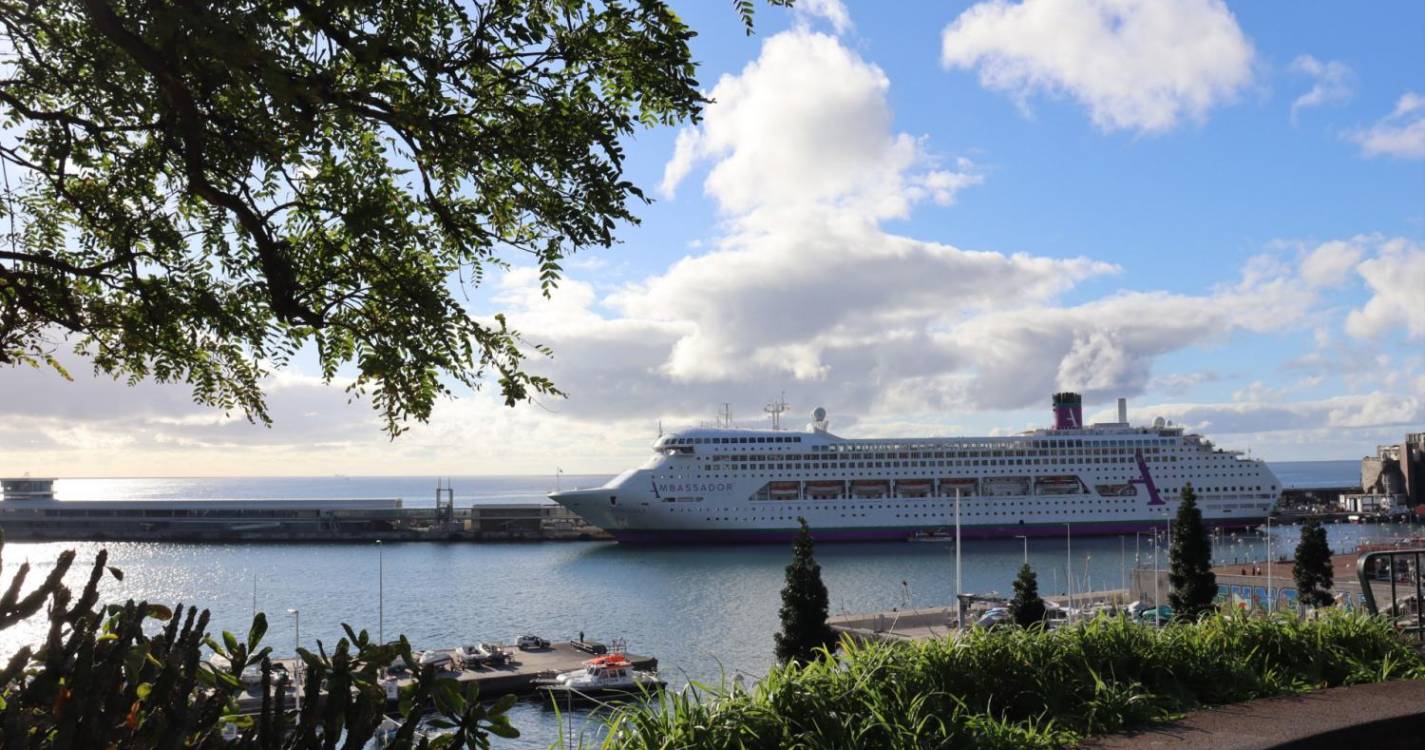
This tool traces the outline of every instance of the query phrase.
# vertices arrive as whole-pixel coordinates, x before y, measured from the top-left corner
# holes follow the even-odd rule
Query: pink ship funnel
[[[1082,399],[1080,394],[1072,392],[1060,392],[1053,395],[1054,429],[1058,430],[1073,429],[1079,429],[1083,427],[1082,409]]]

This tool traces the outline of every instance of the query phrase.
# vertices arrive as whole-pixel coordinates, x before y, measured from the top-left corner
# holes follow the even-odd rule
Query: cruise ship
[[[1001,437],[850,439],[829,433],[825,410],[817,408],[805,431],[703,427],[662,435],[653,443],[653,456],[642,466],[620,474],[602,487],[555,492],[549,497],[625,543],[782,542],[794,536],[803,517],[819,541],[896,540],[953,529],[958,512],[962,538],[993,538],[1066,534],[1111,535],[1162,528],[1175,513],[1182,488],[1190,483],[1209,526],[1250,528],[1264,521],[1280,493],[1280,483],[1263,461],[1215,447],[1209,440],[1156,418],[1150,427],[1129,424],[1124,399],[1118,401],[1118,422],[1083,425],[1081,395],[1061,392],[1053,397],[1054,427]]]

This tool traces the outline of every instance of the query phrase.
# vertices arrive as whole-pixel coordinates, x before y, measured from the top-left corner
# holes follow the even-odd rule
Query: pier
[[[479,686],[479,695],[482,700],[495,699],[508,694],[527,695],[536,692],[536,680],[551,678],[561,673],[581,669],[594,655],[579,649],[572,642],[557,642],[544,649],[521,650],[512,645],[499,644],[509,654],[509,660],[498,666],[486,666],[441,672],[440,676],[453,678],[463,686],[473,683]],[[658,664],[657,658],[624,652],[625,656],[636,670],[656,672]],[[261,709],[261,695],[249,691],[239,698],[239,713],[255,713]],[[299,664],[297,659],[277,659],[272,662],[283,667],[290,674],[296,674]],[[415,679],[404,669],[394,680],[398,689],[403,689],[412,684]],[[438,653],[453,653],[455,648],[433,649]]]

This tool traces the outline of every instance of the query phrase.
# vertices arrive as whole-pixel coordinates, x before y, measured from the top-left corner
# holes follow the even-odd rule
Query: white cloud
[[[1298,401],[1281,401],[1277,392],[1249,393],[1243,395],[1258,395],[1261,399],[1219,404],[1160,404],[1139,408],[1144,415],[1161,416],[1198,431],[1215,435],[1257,434],[1284,431],[1346,430],[1412,427],[1425,420],[1425,393],[1376,393],[1348,394],[1316,400]]]
[[[1313,287],[1327,287],[1336,286],[1351,280],[1352,276],[1351,272],[1360,260],[1364,252],[1359,238],[1348,241],[1331,241],[1322,244],[1307,254],[1301,263],[1301,277]]]
[[[844,4],[839,0],[799,0],[794,6],[794,12],[799,18],[806,19],[818,18],[827,21],[838,34],[843,34],[852,28],[852,22],[849,14]]]
[[[666,166],[661,191],[671,197],[679,184],[699,162],[715,162],[704,183],[706,192],[744,227],[781,224],[788,214],[847,213],[868,219],[905,216],[912,204],[928,197],[947,204],[960,189],[981,181],[968,161],[957,162],[957,170],[940,169],[911,135],[891,131],[892,114],[885,95],[890,84],[882,69],[861,59],[834,37],[800,28],[767,39],[759,56],[737,75],[724,75],[709,95],[715,102],[706,108],[701,126],[680,131],[673,156]]]
[[[1372,157],[1381,155],[1412,159],[1425,158],[1425,96],[1414,92],[1407,92],[1401,96],[1392,112],[1368,128],[1358,129],[1348,134],[1348,138],[1360,145],[1364,154]]]
[[[1294,122],[1300,109],[1348,101],[1353,94],[1353,75],[1350,67],[1339,61],[1321,61],[1310,55],[1303,54],[1297,57],[1290,66],[1291,71],[1313,77],[1313,87],[1295,99],[1291,107],[1291,115]]]
[[[1346,322],[1347,333],[1360,338],[1378,338],[1391,331],[1398,331],[1411,340],[1425,339],[1425,306],[1422,302],[1422,296],[1425,292],[1425,246],[1402,238],[1397,238],[1383,243],[1377,256],[1361,262],[1357,270],[1373,295],[1361,309],[1351,311]]]
[[[1213,107],[1233,100],[1252,81],[1253,47],[1226,6],[1218,0],[1026,0],[1020,3],[992,0],[971,6],[945,29],[942,36],[942,63],[947,67],[978,68],[982,85],[1012,95],[1023,107],[1035,92],[1070,95],[1088,108],[1094,123],[1101,129],[1159,132],[1171,129],[1184,117],[1202,121]]]

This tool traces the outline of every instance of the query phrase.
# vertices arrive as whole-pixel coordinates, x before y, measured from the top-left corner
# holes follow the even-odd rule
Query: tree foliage
[[[121,605],[99,605],[99,587],[105,575],[122,579],[121,571],[106,567],[107,553],[101,550],[78,599],[63,582],[75,559],[74,551],[65,551],[40,585],[21,597],[31,566],[21,564],[0,598],[0,631],[46,610],[49,625],[44,643],[19,649],[0,673],[0,747],[40,750],[187,748],[249,750],[333,750],[344,733],[343,749],[362,747],[373,735],[387,709],[387,695],[378,681],[383,668],[399,660],[416,666],[408,640],[381,645],[346,626],[346,635],[329,654],[319,640],[317,653],[298,650],[302,664],[301,709],[293,711],[284,671],[274,670],[269,648],[261,646],[266,629],[265,615],[258,613],[245,639],[223,631],[220,641],[208,635],[209,612],[179,605],[173,608],[131,600]],[[506,715],[514,696],[482,705],[472,683],[464,689],[452,678],[439,678],[429,666],[412,670],[414,680],[399,697],[400,726],[387,748],[428,748],[430,741],[416,732],[423,720],[450,730],[450,739],[439,739],[450,750],[490,747],[490,736],[519,736]],[[243,673],[256,669],[261,676],[256,714],[239,715],[238,697],[244,692]],[[201,659],[205,645],[220,659]]]
[[[1037,623],[1042,623],[1046,617],[1046,605],[1038,593],[1037,574],[1026,562],[1020,569],[1013,586],[1014,595],[1009,604],[1009,610],[1016,623],[1023,627],[1029,627]]]
[[[1327,540],[1326,531],[1319,518],[1310,518],[1301,526],[1300,540],[1296,548],[1293,572],[1300,602],[1305,605],[1316,607],[1330,606],[1333,602],[1332,591],[1334,580],[1331,553]]]
[[[517,261],[536,266],[546,295],[561,277],[563,259],[583,248],[612,245],[618,225],[638,222],[630,206],[646,198],[624,175],[623,139],[642,127],[696,120],[703,104],[688,43],[693,32],[661,0],[250,0],[222,3],[155,3],[138,0],[0,0],[0,190],[0,363],[54,364],[61,338],[114,378],[188,382],[197,401],[268,423],[262,379],[303,350],[314,351],[326,380],[352,373],[349,390],[370,399],[394,435],[412,419],[423,420],[452,383],[473,387],[493,373],[507,404],[558,390],[527,367],[528,346],[502,315],[474,318],[461,302],[489,271]],[[751,8],[733,4],[750,29]]]
[[[1216,579],[1211,567],[1211,553],[1210,540],[1190,482],[1183,487],[1178,511],[1171,528],[1172,538],[1170,553],[1170,585],[1169,602],[1177,618],[1192,621],[1213,610],[1217,589]]]
[[[786,584],[781,592],[782,604],[780,609],[781,631],[775,635],[776,656],[783,663],[791,662],[806,663],[816,658],[817,651],[835,644],[835,636],[827,624],[829,596],[821,577],[821,570],[813,555],[814,544],[811,533],[804,519],[799,518],[800,529],[793,546],[793,559],[786,569]]]

